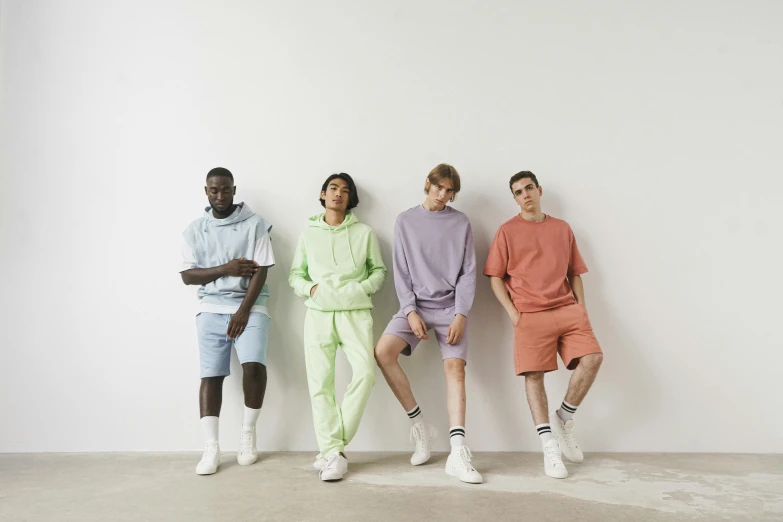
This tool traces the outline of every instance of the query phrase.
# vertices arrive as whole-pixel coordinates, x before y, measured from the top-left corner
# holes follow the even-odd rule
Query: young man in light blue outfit
[[[229,375],[231,348],[233,344],[243,369],[243,384],[245,411],[237,460],[240,465],[249,465],[257,461],[256,424],[263,401],[267,379],[265,364],[270,320],[267,309],[269,290],[265,283],[268,268],[275,264],[270,235],[271,225],[252,211],[246,203],[233,204],[236,189],[232,173],[225,168],[214,168],[208,174],[205,190],[210,205],[203,214],[184,231],[183,262],[180,272],[183,282],[188,285],[200,285],[198,296],[200,301],[197,318],[201,373],[200,401],[201,423],[206,441],[206,449],[196,469],[199,475],[215,474],[220,462],[218,435],[218,421],[222,400],[222,385],[225,376]]]

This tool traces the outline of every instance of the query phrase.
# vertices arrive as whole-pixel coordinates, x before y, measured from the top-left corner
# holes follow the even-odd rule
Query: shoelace
[[[338,468],[340,453],[333,453],[329,458],[326,463],[321,472],[322,473],[328,470],[337,470]]]
[[[472,458],[472,454],[470,450],[467,446],[462,446],[458,454],[461,465],[468,471],[475,471],[471,463]]]
[[[560,457],[559,448],[553,447],[544,447],[544,454],[548,459],[551,465],[555,465],[560,464],[562,465],[562,458]]]
[[[411,427],[410,438],[411,442],[416,442],[416,452],[424,451],[424,440],[426,436],[424,428],[422,425],[415,425]]]
[[[240,453],[252,452],[253,448],[253,431],[243,430],[241,436]]]
[[[205,463],[210,462],[214,459],[217,454],[217,450],[218,448],[217,444],[208,444],[206,449],[201,459],[201,463]]]
[[[576,441],[573,427],[569,428],[564,425],[563,430],[565,443],[571,448],[578,448]]]

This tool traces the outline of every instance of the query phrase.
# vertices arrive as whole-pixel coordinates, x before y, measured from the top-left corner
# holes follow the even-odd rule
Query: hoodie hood
[[[205,207],[204,219],[205,223],[208,223],[213,226],[223,226],[234,225],[244,221],[255,215],[251,208],[244,202],[236,205],[237,208],[234,211],[230,216],[224,219],[218,219],[214,217],[211,206]]]
[[[319,213],[309,218],[309,226],[324,229],[330,229],[336,231],[346,228],[359,222],[355,215],[351,212],[347,212],[345,218],[341,224],[335,227],[330,226],[324,219],[326,213]]]
[[[350,254],[350,258],[353,271],[357,269],[356,261],[353,255],[353,250],[351,244],[351,235],[348,230],[351,226],[360,223],[352,212],[348,212],[341,224],[335,227],[328,224],[324,218],[326,213],[320,213],[309,218],[309,227],[313,228],[317,228],[328,232],[329,236],[330,250],[332,263],[335,267],[338,265],[335,252],[335,244],[334,235],[344,235],[347,241],[348,247],[347,249]]]

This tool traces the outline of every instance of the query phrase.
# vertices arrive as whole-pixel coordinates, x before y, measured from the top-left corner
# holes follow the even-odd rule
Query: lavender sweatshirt
[[[465,214],[448,206],[437,212],[429,211],[420,205],[399,214],[395,224],[393,259],[395,285],[402,313],[406,315],[418,308],[440,309],[455,307],[455,314],[461,314],[467,317],[475,296],[476,278],[476,259],[470,222]]]

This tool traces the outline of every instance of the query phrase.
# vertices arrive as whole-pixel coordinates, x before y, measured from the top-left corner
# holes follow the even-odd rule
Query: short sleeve
[[[194,250],[183,240],[182,247],[182,264],[181,262],[180,273],[194,268],[198,268],[196,257]]]
[[[508,246],[502,226],[496,234],[489,251],[488,257],[484,269],[484,275],[505,278],[507,272],[509,259]]]
[[[570,244],[570,253],[568,271],[567,273],[568,277],[580,275],[589,271],[580,253],[573,233],[569,226]]]
[[[253,259],[259,266],[266,267],[270,267],[275,265],[275,260],[272,245],[271,238],[268,232],[264,232],[256,241]]]

